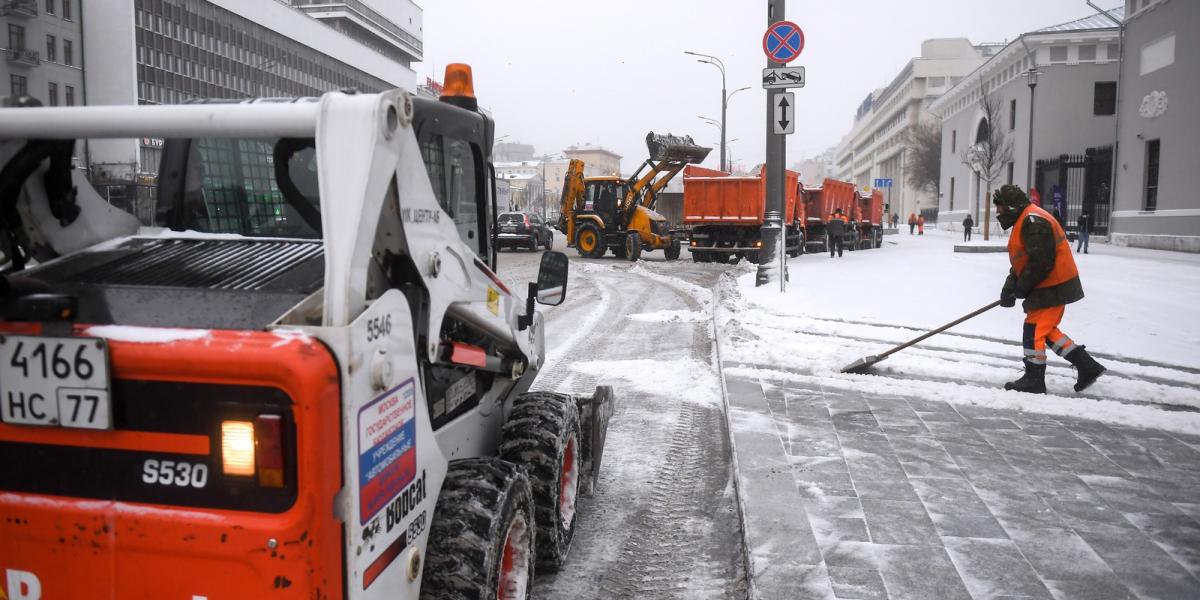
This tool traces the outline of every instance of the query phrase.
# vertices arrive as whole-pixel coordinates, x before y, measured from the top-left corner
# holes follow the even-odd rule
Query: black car
[[[500,214],[498,218],[498,248],[502,249],[506,247],[513,248],[523,247],[535,251],[539,245],[548,250],[552,249],[553,243],[553,234],[551,228],[536,214],[521,212],[509,212]]]

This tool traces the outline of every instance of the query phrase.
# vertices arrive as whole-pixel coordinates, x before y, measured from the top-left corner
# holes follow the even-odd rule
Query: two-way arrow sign
[[[782,92],[776,94],[774,98],[773,127],[773,133],[781,135],[789,135],[794,133],[795,129],[795,101],[793,92]]]

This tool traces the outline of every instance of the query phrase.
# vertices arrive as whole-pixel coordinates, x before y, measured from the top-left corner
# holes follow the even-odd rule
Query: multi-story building
[[[507,210],[531,211],[543,215],[549,214],[548,200],[545,193],[545,184],[542,174],[543,162],[530,160],[528,161],[507,161],[494,163],[497,181],[497,188],[507,188]]]
[[[88,104],[180,103],[196,98],[238,98],[284,96],[314,96],[330,90],[355,88],[366,93],[399,87],[415,91],[415,74],[409,64],[422,60],[422,10],[411,0],[336,1],[282,0],[134,0],[90,5],[82,16],[87,68],[84,75]],[[91,141],[89,151],[94,179],[128,182],[156,173],[161,143],[158,139]]]
[[[83,35],[80,16],[80,0],[0,0],[0,25],[8,37],[0,39],[4,49],[0,72],[0,96],[31,96],[46,106],[83,104],[83,78],[81,46]]]
[[[1099,234],[1108,227],[1108,208],[1115,121],[1116,88],[1120,62],[1119,8],[1112,18],[1097,14],[1020,35],[930,105],[930,109],[942,118],[941,198],[938,205],[939,227],[957,230],[967,213],[981,227],[987,207],[986,189],[1008,184],[1037,189],[1045,206],[1052,207],[1056,196],[1066,208],[1064,217],[1070,226],[1087,206],[1093,213]],[[1000,110],[993,125],[1011,149],[1011,155],[990,172],[997,178],[990,182],[970,152],[985,140],[988,130],[980,100],[987,95]],[[1029,70],[1036,69],[1035,86],[1030,87]]]
[[[838,145],[835,155],[835,178],[855,183],[861,189],[871,188],[874,179],[887,178],[894,180],[888,197],[889,211],[903,215],[936,207],[936,194],[926,190],[917,189],[908,184],[905,141],[909,129],[920,121],[934,119],[926,110],[932,101],[954,86],[995,52],[999,46],[992,44],[975,45],[965,38],[928,39],[921,44],[921,55],[910,60],[888,86],[871,92],[857,108],[854,124],[849,134]]]
[[[1200,252],[1200,195],[1195,192],[1195,180],[1200,164],[1200,42],[1200,3],[1193,0],[1127,0],[1125,4],[1124,33],[1125,46],[1117,114],[1117,164],[1110,239],[1116,244]]]

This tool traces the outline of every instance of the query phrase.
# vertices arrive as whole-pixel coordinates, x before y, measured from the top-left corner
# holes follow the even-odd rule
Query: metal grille
[[[1112,174],[1113,146],[1087,148],[1083,155],[1061,155],[1056,158],[1037,160],[1035,181],[1042,198],[1044,207],[1050,207],[1055,186],[1059,187],[1064,195],[1066,212],[1063,216],[1068,228],[1077,227],[1077,219],[1086,208],[1093,217],[1093,234],[1107,235],[1111,206],[1110,178]]]
[[[254,241],[232,240],[154,240],[118,260],[96,267],[78,275],[76,281],[86,284],[163,286],[234,290],[261,290],[278,277],[306,261],[323,256],[323,247],[320,241],[284,241],[272,240]]]

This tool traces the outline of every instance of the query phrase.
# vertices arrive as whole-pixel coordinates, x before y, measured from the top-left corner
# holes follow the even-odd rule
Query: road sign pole
[[[762,245],[756,277],[756,286],[766,285],[777,278],[783,291],[786,279],[786,262],[781,259],[781,253],[784,248],[783,221],[785,184],[786,136],[774,134],[776,97],[782,90],[768,89],[767,93],[766,114],[766,201],[764,221],[761,231]],[[785,0],[768,0],[768,26],[785,19]],[[778,63],[768,59],[767,67],[783,67],[786,63]]]

